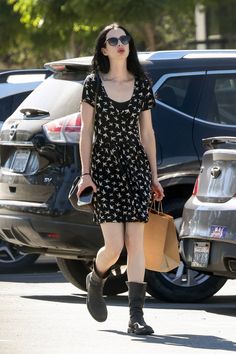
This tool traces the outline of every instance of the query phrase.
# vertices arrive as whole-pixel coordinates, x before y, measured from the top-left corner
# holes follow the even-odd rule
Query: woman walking
[[[88,294],[87,299],[87,307],[94,319],[101,322],[107,319],[107,310],[103,295],[103,287],[112,267],[117,261],[124,246],[127,250],[127,282],[130,314],[128,333],[145,334],[153,334],[153,330],[143,319],[143,308],[145,297],[146,285],[144,281],[145,265],[143,246],[144,223],[148,221],[148,209],[152,192],[156,200],[162,200],[164,193],[157,176],[155,136],[153,131],[150,111],[154,104],[154,99],[150,84],[139,62],[133,39],[125,28],[117,24],[113,24],[104,28],[100,33],[97,40],[93,62],[93,72],[85,79],[81,107],[82,125],[80,143],[80,151],[82,171],[80,180],[78,184],[78,196],[87,186],[92,186],[94,193],[93,203],[94,207],[94,221],[100,224],[104,239],[104,246],[98,251],[93,270],[87,277],[86,282]]]

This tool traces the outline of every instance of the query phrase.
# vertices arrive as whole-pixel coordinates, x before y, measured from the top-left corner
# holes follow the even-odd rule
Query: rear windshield
[[[22,103],[18,108],[14,114],[23,115],[20,112],[21,109],[26,108],[37,109],[49,112],[50,118],[53,119],[62,117],[75,112],[79,110],[81,98],[82,96],[83,82],[88,72],[84,71],[73,71],[55,73],[39,85]]]

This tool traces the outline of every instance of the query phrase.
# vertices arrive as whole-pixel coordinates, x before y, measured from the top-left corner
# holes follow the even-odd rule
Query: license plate
[[[28,150],[17,150],[14,155],[11,166],[11,170],[18,173],[22,173],[25,171],[30,155],[30,151]]]
[[[201,268],[207,267],[209,261],[210,247],[210,243],[208,242],[195,242],[194,245],[194,249],[193,258],[191,264],[191,266],[196,267],[203,267]]]

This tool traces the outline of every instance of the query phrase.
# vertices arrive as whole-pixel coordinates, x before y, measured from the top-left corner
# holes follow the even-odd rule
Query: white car
[[[12,114],[23,100],[46,78],[51,75],[52,72],[50,70],[40,69],[25,69],[23,70],[16,70],[6,71],[0,72],[0,128],[5,120]]]

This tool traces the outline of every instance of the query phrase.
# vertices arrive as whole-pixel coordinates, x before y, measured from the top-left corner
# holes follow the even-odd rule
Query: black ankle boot
[[[87,296],[87,300],[86,302],[88,310],[93,318],[97,321],[100,322],[104,322],[107,318],[107,309],[103,296],[103,290],[105,282],[110,274],[110,270],[104,274],[103,278],[99,275],[96,269],[95,262],[94,263],[94,268],[92,272],[87,275],[86,280]]]
[[[128,294],[130,313],[130,318],[128,326],[128,333],[133,333],[139,335],[149,335],[155,332],[154,331],[150,326],[148,326],[144,320],[143,315],[143,307],[145,299],[146,285],[146,283],[126,282],[128,289]]]

